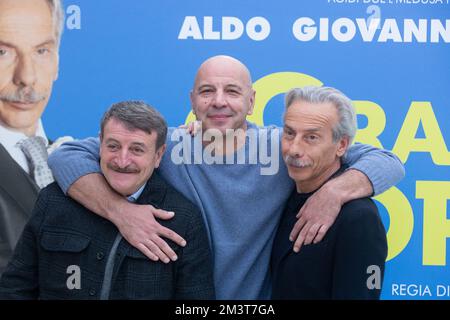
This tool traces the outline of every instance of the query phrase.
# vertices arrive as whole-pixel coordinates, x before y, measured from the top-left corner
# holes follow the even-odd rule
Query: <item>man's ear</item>
[[[56,81],[58,79],[59,75],[59,53],[57,53],[57,63],[55,72],[53,81]],[[59,50],[59,49],[60,48],[56,49]]]
[[[349,146],[349,137],[345,136],[338,141],[338,147],[336,153],[338,157],[342,157],[345,153],[347,150]]]
[[[100,143],[99,148],[100,154],[102,149],[102,144],[103,136],[101,131],[99,131],[98,135],[99,141]]]
[[[156,155],[155,168],[158,168],[164,153],[166,150],[166,144],[164,144],[156,151]]]
[[[190,100],[192,111],[195,116],[197,116],[196,113],[196,112],[193,101],[193,90],[191,90],[190,93]]]
[[[247,115],[251,115],[253,112],[255,103],[256,91],[253,89],[251,89],[250,104],[249,111],[248,109]]]

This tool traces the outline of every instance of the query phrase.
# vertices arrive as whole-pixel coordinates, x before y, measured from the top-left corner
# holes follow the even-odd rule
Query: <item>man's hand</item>
[[[293,251],[299,252],[303,244],[307,245],[313,243],[317,243],[321,241],[336,219],[341,209],[342,205],[348,201],[372,195],[373,191],[372,184],[365,174],[357,170],[350,169],[338,177],[327,182],[308,199],[297,215],[298,220],[294,226],[289,237],[291,241],[295,241]]]
[[[187,123],[189,124],[180,125],[179,128],[183,128],[187,130],[185,131],[192,136],[195,136],[201,131],[202,127],[202,122],[197,120],[195,121]]]
[[[328,188],[327,184],[325,184],[310,197],[302,207],[297,215],[298,220],[294,226],[289,238],[293,242],[295,239],[294,250],[295,252],[299,252],[303,244],[307,245],[308,244],[320,242],[323,238],[328,230],[334,222],[342,206],[340,195],[332,188]]]
[[[186,242],[181,236],[169,229],[160,225],[154,217],[166,220],[170,219],[174,216],[174,212],[169,212],[159,209],[157,209],[150,205],[138,205],[130,203],[123,203],[120,211],[127,212],[127,214],[123,214],[117,215],[113,222],[118,228],[123,237],[133,246],[138,249],[149,258],[154,261],[160,260],[166,263],[177,260],[177,256],[170,246],[161,238],[164,237],[171,240],[181,246],[185,246]]]
[[[165,237],[182,246],[186,246],[186,241],[176,233],[171,230],[160,225],[154,218],[166,219],[170,219],[174,216],[174,212],[168,212],[160,209],[156,209],[150,205],[139,205],[128,202],[125,198],[113,191],[106,181],[102,174],[92,173],[83,176],[74,182],[68,190],[68,195],[80,203],[93,212],[114,223],[122,235],[128,242],[139,250],[150,259],[155,261],[160,260],[168,264],[171,258],[174,262],[177,258],[175,253],[161,237]]]

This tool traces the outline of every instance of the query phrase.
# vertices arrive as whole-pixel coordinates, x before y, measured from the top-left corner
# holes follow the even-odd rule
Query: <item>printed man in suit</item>
[[[58,77],[58,51],[63,24],[64,16],[60,0],[0,0],[0,178],[0,275],[2,274],[25,224],[28,220],[40,189],[54,180],[46,164],[47,152],[52,150],[65,139],[59,139],[55,144],[49,143],[40,118],[50,98],[53,83]]]

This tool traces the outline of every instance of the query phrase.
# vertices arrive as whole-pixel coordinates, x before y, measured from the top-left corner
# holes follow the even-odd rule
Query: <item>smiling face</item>
[[[220,130],[224,135],[227,129],[246,129],[246,116],[252,114],[254,103],[255,93],[251,86],[251,81],[249,73],[246,67],[236,59],[224,56],[218,56],[210,59],[203,63],[198,72],[195,81],[194,87],[191,93],[191,101],[193,110],[198,120],[202,121],[203,129],[205,130],[214,128]]]
[[[348,137],[344,137],[333,143],[333,128],[338,122],[338,116],[336,107],[330,103],[326,103],[314,104],[302,101],[295,101],[290,105],[285,114],[284,123],[284,128],[282,138],[282,153],[288,169],[289,175],[296,183],[298,192],[310,192],[315,190],[321,186],[340,166],[340,159],[344,154],[348,146]]]
[[[58,52],[55,28],[50,7],[46,0],[0,0],[0,121],[8,127],[25,133],[30,136],[35,134],[38,121],[47,104],[51,93],[53,82],[57,78],[58,68]]]
[[[136,192],[151,176],[155,168],[158,167],[165,149],[165,144],[156,150],[157,133],[153,130],[151,134],[139,129],[131,130],[118,120],[111,118],[105,125],[102,133],[100,151],[100,163],[102,172],[110,186],[117,192],[124,196],[128,196]]]

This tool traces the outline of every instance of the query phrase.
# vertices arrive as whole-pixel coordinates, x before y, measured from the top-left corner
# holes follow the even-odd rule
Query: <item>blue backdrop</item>
[[[65,0],[66,24],[61,47],[59,79],[55,84],[51,101],[42,118],[49,138],[69,135],[79,138],[97,135],[100,117],[110,104],[121,100],[143,99],[160,110],[172,127],[184,123],[190,111],[189,93],[196,70],[203,60],[216,54],[229,54],[243,61],[250,68],[257,93],[257,112],[253,120],[260,124],[280,124],[283,107],[282,92],[293,86],[320,83],[338,88],[354,100],[358,113],[359,133],[356,140],[393,150],[405,164],[407,174],[403,181],[376,199],[388,232],[389,253],[382,296],[386,299],[450,299],[449,253],[446,249],[450,235],[450,154],[446,145],[450,140],[449,118],[450,114],[450,5],[447,0],[339,0],[280,0],[276,1],[246,0],[209,1],[203,0],[136,0],[130,1],[108,0]],[[227,25],[231,20],[233,27],[228,30]]]

